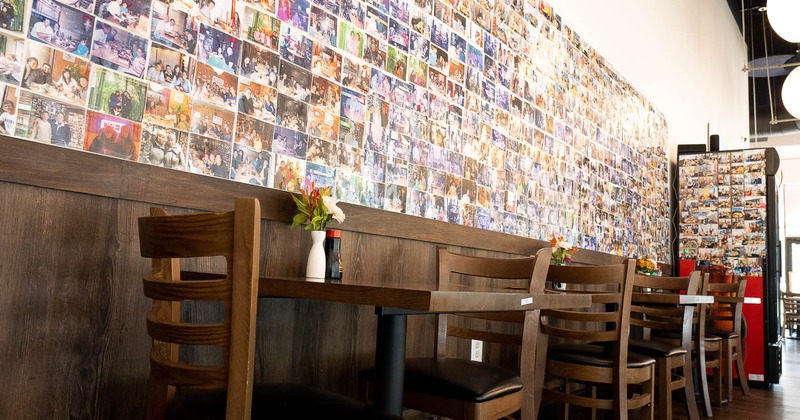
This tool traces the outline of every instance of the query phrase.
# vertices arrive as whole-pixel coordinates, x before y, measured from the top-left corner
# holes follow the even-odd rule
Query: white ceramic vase
[[[306,271],[306,278],[324,281],[325,276],[326,258],[324,248],[324,242],[326,235],[326,231],[318,231],[310,231],[312,240],[312,245],[308,255]]]

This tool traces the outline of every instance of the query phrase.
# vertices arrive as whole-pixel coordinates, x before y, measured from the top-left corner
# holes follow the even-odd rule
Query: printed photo
[[[280,65],[278,85],[277,87],[279,92],[295,100],[300,101],[307,102],[311,84],[312,76],[309,71],[286,61],[282,60]]]
[[[23,25],[26,13],[26,0],[4,0],[0,5],[0,28],[13,33],[22,34],[23,30]],[[81,4],[88,2],[90,0],[81,0]],[[84,7],[83,10],[87,10]]]
[[[338,141],[339,131],[339,116],[325,111],[319,108],[311,107],[309,114],[308,131],[308,135],[332,142]]]
[[[274,123],[276,119],[277,107],[277,91],[273,88],[253,82],[243,80],[239,86],[239,91],[238,112],[244,114],[269,122]]]
[[[252,5],[270,13],[275,13],[276,5],[276,0],[241,0],[250,5]]]
[[[409,80],[408,81],[414,84],[423,88],[427,87],[428,71],[428,65],[424,62],[420,60],[415,57],[411,57],[410,61],[409,76],[408,74]]]
[[[316,74],[319,74],[337,82],[341,81],[342,55],[334,49],[323,45],[320,43],[314,43],[311,71]]]
[[[42,44],[29,42],[25,53],[26,63],[23,74],[22,86],[38,93],[72,102],[85,106],[89,91],[90,63],[71,54],[56,50]]]
[[[429,58],[430,54],[430,43],[427,38],[414,32],[412,32],[410,36],[410,43],[409,50],[410,54],[418,58],[427,62]]]
[[[201,61],[197,66],[195,84],[194,97],[203,101],[230,109],[235,109],[237,105],[237,95],[238,79],[235,75],[216,69]]]
[[[367,42],[363,53],[364,57],[363,57],[366,62],[374,67],[380,68],[384,68],[386,64],[387,44],[370,35],[367,35]]]
[[[363,93],[367,93],[369,89],[371,71],[368,65],[356,61],[352,61],[347,57],[345,57],[342,72],[342,85],[346,88],[358,90]]]
[[[236,137],[234,141],[238,145],[242,145],[257,151],[265,150],[268,151],[272,149],[272,143],[274,132],[274,127],[272,124],[240,114],[237,119],[236,128]]]
[[[273,152],[284,156],[301,159],[305,159],[308,142],[308,135],[303,132],[292,130],[288,128],[275,126],[272,148]]]
[[[153,42],[150,49],[148,68],[145,77],[148,80],[185,93],[192,93],[196,67],[196,61],[192,56],[165,47]]]
[[[342,90],[342,95],[341,116],[359,124],[364,124],[365,116],[365,98],[363,94],[344,88]]]
[[[144,121],[148,123],[174,128],[187,132],[191,130],[192,101],[190,96],[182,92],[169,89],[162,86],[151,83],[147,92],[146,108],[144,115]]]
[[[242,59],[240,69],[240,75],[248,78],[254,81],[274,87],[277,82],[279,62],[280,60],[277,54],[254,44],[244,41],[243,46]]]
[[[115,24],[132,32],[138,35],[147,36],[148,32],[150,16],[150,0],[125,1],[121,0],[96,0],[95,5],[94,14],[98,17]]]
[[[383,97],[384,99],[389,98],[391,91],[391,76],[388,75],[377,69],[373,68],[371,72],[370,86],[371,92],[379,95]]]
[[[337,18],[327,13],[322,9],[316,6],[311,7],[310,17],[309,34],[312,39],[325,43],[330,46],[337,47],[337,31],[338,25]]]
[[[341,86],[337,85],[322,77],[314,76],[312,83],[309,103],[326,111],[332,113],[338,113],[341,106]]]
[[[200,102],[194,102],[192,108],[192,115],[190,129],[191,134],[197,134],[214,139],[232,143],[235,117],[235,113],[231,111],[208,104]]]
[[[394,46],[404,51],[408,51],[409,43],[409,32],[408,27],[404,26],[398,21],[394,19],[390,19],[389,24],[388,34],[388,38],[389,44]]]
[[[287,25],[282,26],[279,48],[280,56],[285,60],[289,61],[305,69],[310,69],[312,60],[313,41],[305,36],[297,29]]]
[[[291,98],[280,93],[278,97],[277,118],[276,123],[281,126],[294,130],[305,132],[308,124],[308,105],[305,103]]]
[[[406,80],[407,60],[407,55],[401,51],[390,45],[387,51],[387,62],[386,71],[392,75],[402,80]]]
[[[277,15],[278,19],[304,31],[308,30],[309,15],[308,14],[310,5],[309,0],[277,0]]]
[[[241,40],[232,37],[228,34],[212,27],[205,25],[201,25],[198,37],[198,60],[211,66],[235,74],[238,72],[238,66],[241,49]]]
[[[341,15],[343,19],[351,23],[353,27],[360,29],[364,29],[364,22],[366,11],[366,6],[357,0],[342,0]]]
[[[3,90],[0,100],[0,106],[2,106],[2,113],[0,113],[0,134],[8,136],[16,136],[16,128],[19,117],[17,110],[18,99],[17,95],[19,90],[18,87],[12,86],[5,86],[1,85]],[[26,115],[24,124],[28,124],[28,116]]]
[[[334,15],[339,15],[339,9],[340,5],[339,4],[340,2],[336,0],[312,0],[312,3],[320,8],[328,11]]]
[[[92,42],[92,31],[96,20],[93,16],[76,9],[56,3],[48,3],[42,0],[33,0],[28,33],[28,37],[82,57],[88,56],[90,46]]]
[[[335,142],[330,142],[314,137],[309,137],[306,158],[310,163],[314,163],[331,167],[335,167],[337,164],[337,151]]]
[[[388,32],[388,20],[386,15],[379,10],[373,7],[368,7],[365,17],[365,32],[381,40],[387,40]]]
[[[22,79],[23,58],[28,56],[23,56],[25,49],[25,43],[24,39],[9,35],[0,34],[0,81],[14,86],[19,86]]]
[[[264,150],[260,151],[254,150],[239,144],[235,144],[233,157],[231,165],[231,179],[241,182],[268,187],[272,187],[272,154],[268,151]]]
[[[220,30],[232,35],[238,34],[240,30],[240,24],[238,15],[233,8],[235,3],[231,1],[198,0],[192,9],[187,11],[189,14],[196,17],[200,22],[206,25],[210,25]],[[191,3],[184,1],[177,4],[181,7]]]
[[[145,123],[142,126],[142,135],[139,156],[139,162],[163,167],[172,169],[187,170],[187,157],[186,153],[189,134],[174,129]]]
[[[141,135],[141,125],[121,118],[103,114],[89,110],[86,116],[86,137],[84,150],[100,154],[134,161],[138,161]]]
[[[195,15],[191,15],[177,7],[172,7],[172,5],[160,0],[155,0],[153,4],[153,18],[151,24],[151,39],[154,41],[183,52],[191,54],[195,54],[199,25],[195,18]]]
[[[277,51],[279,37],[281,32],[281,21],[274,17],[261,11],[245,6],[241,37]]]
[[[390,13],[393,18],[407,25],[409,21],[409,2],[405,0],[390,0]]]
[[[147,65],[146,53],[149,49],[148,40],[112,26],[106,23],[98,21],[92,37],[92,48],[91,61],[108,68],[140,78],[144,77],[144,73]]]
[[[47,143],[59,146],[81,149],[84,147],[85,111],[82,107],[56,101],[51,98],[22,91],[19,96],[19,100],[17,104],[17,111],[16,136],[43,143]]]
[[[189,171],[194,173],[212,176],[225,179],[229,179],[230,175],[230,165],[232,156],[231,143],[228,141],[224,141],[212,138],[192,135],[189,142]]]
[[[130,77],[119,74],[103,68],[98,68],[95,73],[89,95],[88,108],[138,122],[142,121],[145,105],[145,98],[147,90],[147,83]]]
[[[339,23],[339,30],[338,47],[343,50],[359,58],[363,57],[363,52],[365,41],[365,36],[362,31],[359,30],[343,19]]]
[[[340,145],[347,146],[359,149],[363,147],[364,126],[345,117],[340,117],[339,141]]]

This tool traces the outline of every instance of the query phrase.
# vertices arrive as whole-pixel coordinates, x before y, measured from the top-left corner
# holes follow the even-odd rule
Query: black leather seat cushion
[[[362,403],[338,394],[316,388],[295,384],[264,384],[255,386],[253,392],[252,419],[300,419],[315,420],[320,419],[403,420],[399,417],[374,412],[372,408]],[[213,420],[225,418],[226,396],[225,391],[200,391],[177,396],[168,409],[166,418],[176,420]]]
[[[613,368],[612,351],[612,346],[608,345],[586,344],[567,344],[551,346],[548,350],[547,358],[563,362],[583,365]],[[635,353],[629,351],[628,356],[628,368],[640,368],[655,364],[655,360],[651,357]]]
[[[522,379],[512,371],[488,364],[460,359],[410,358],[405,360],[405,368],[404,387],[419,392],[478,403],[489,400],[521,390],[523,386]],[[361,372],[360,376],[365,379],[374,379],[374,369],[369,369]]]
[[[687,353],[685,349],[673,346],[669,344],[657,341],[638,339],[629,339],[629,350],[636,353],[655,358],[663,358],[676,356]]]
[[[706,332],[711,335],[726,339],[733,339],[738,337],[739,335],[731,331],[724,330],[708,327],[707,326],[706,331]]]

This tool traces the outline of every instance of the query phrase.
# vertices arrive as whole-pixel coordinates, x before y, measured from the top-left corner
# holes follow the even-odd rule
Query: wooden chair
[[[533,379],[535,335],[537,331],[538,311],[505,313],[470,313],[437,315],[433,357],[408,358],[405,363],[404,388],[404,407],[455,419],[499,419],[521,410],[523,419],[535,419],[533,409]],[[471,256],[454,253],[443,247],[438,247],[438,290],[476,289],[487,292],[486,299],[491,299],[491,291],[526,290],[532,293],[542,293],[550,256],[550,248],[540,250],[535,257],[517,258],[492,258]],[[520,373],[480,361],[470,361],[470,340],[514,346],[511,354],[519,354]],[[374,375],[372,369],[361,373],[361,377],[368,382]],[[462,354],[457,354],[457,340],[466,340],[466,346],[461,345]],[[362,386],[362,396],[368,398],[368,385]],[[486,344],[484,358],[492,351]]]
[[[686,277],[647,276],[636,274],[634,278],[634,293],[631,310],[631,325],[642,329],[642,338],[629,338],[629,351],[652,357],[656,360],[656,413],[660,419],[672,419],[672,392],[683,388],[687,412],[690,419],[695,420],[699,418],[695,397],[691,358],[692,326],[694,306],[664,303],[659,297],[667,294],[676,295],[682,292],[692,295],[698,294],[701,276],[699,270]],[[679,335],[680,340],[671,344],[658,339],[658,333],[670,333]]]
[[[627,260],[621,264],[602,266],[551,266],[547,275],[548,284],[560,286],[552,292],[565,293],[592,293],[594,306],[587,311],[559,310],[541,310],[541,337],[536,346],[537,351],[544,353],[537,356],[537,360],[547,360],[545,365],[548,387],[544,386],[544,376],[537,376],[536,391],[542,390],[542,401],[551,400],[564,405],[564,418],[568,418],[570,405],[574,405],[591,409],[593,417],[597,409],[611,410],[615,418],[628,418],[628,410],[643,409],[643,418],[653,418],[654,367],[655,359],[628,352],[628,336],[635,264],[634,260]],[[548,338],[556,338],[566,341],[547,347]]]
[[[789,292],[783,292],[782,297],[784,320],[784,332],[788,332],[788,338],[798,338],[800,323],[800,294]]]
[[[161,209],[151,209],[151,217],[139,218],[139,238],[141,255],[152,259],[152,271],[143,280],[145,295],[153,300],[153,305],[147,316],[147,330],[153,340],[150,356],[150,375],[148,382],[146,417],[152,419],[175,418],[179,419],[324,418],[328,416],[339,418],[395,418],[391,416],[374,415],[362,403],[325,391],[300,385],[276,384],[253,386],[258,260],[260,245],[260,207],[257,199],[238,198],[233,212],[171,216]],[[197,310],[193,305],[210,304],[222,310],[221,319],[210,319],[212,310],[207,310],[202,317],[191,313]],[[182,266],[219,268],[220,273],[182,271]],[[185,318],[206,318],[201,321]]]
[[[710,335],[719,337],[722,341],[722,355],[724,391],[723,401],[732,399],[733,381],[733,367],[735,363],[741,388],[744,395],[750,394],[747,378],[744,368],[742,353],[742,307],[744,303],[746,280],[742,278],[739,282],[725,283],[705,283],[704,293],[715,296],[715,303],[707,306],[707,321],[706,332]]]

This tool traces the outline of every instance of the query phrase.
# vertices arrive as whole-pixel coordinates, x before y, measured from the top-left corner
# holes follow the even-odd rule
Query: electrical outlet
[[[479,340],[471,340],[471,361],[482,361],[483,342]]]

